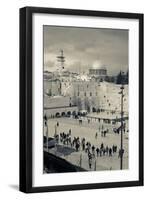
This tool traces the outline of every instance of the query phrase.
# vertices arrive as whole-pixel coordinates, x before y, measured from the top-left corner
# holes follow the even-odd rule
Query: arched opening
[[[81,112],[79,110],[78,112],[78,116],[81,116]]]
[[[60,113],[58,111],[55,115],[56,117],[60,117]]]
[[[86,112],[84,112],[80,114],[84,117],[85,115],[86,117]]]
[[[71,113],[71,111],[68,111],[67,114],[68,117],[70,117]]]
[[[72,114],[74,116],[76,116],[76,111],[73,111]]]
[[[94,106],[92,109],[92,112],[96,112],[96,108]]]
[[[62,112],[61,115],[63,117],[65,117],[66,113],[65,115],[65,112]]]

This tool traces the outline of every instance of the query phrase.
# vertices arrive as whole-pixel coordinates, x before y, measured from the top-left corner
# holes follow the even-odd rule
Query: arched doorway
[[[55,115],[56,117],[60,117],[60,113],[58,111]]]
[[[65,115],[65,112],[62,112],[61,115],[63,117],[65,117],[66,113]]]
[[[74,116],[76,116],[76,111],[73,111],[72,114]]]
[[[71,111],[68,111],[67,114],[68,117],[70,117],[71,113]]]
[[[92,112],[96,112],[96,108],[94,106],[92,109]]]

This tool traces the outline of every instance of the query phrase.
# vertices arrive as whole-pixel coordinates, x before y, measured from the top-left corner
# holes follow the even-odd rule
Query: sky
[[[128,70],[128,30],[111,29],[89,28],[66,27],[52,26],[44,26],[43,30],[44,58],[44,70],[52,71],[56,70],[59,64],[56,57],[60,54],[60,50],[63,49],[65,58],[65,70],[69,70],[69,71],[86,73],[89,68],[97,67],[106,66],[109,75],[116,75],[121,70],[125,72]]]

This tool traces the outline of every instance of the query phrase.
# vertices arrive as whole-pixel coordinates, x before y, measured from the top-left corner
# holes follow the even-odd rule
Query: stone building
[[[71,72],[66,71],[59,76],[55,76],[55,74],[47,74],[51,78],[46,78],[47,76],[44,77],[44,106],[46,109],[50,109],[54,108],[54,111],[52,110],[55,115],[56,110],[55,109],[56,107],[60,114],[64,114],[64,109],[69,113],[74,111],[78,112],[84,110],[88,112],[95,112],[99,110],[106,110],[111,111],[111,110],[115,111],[120,112],[120,99],[121,97],[119,93],[120,91],[120,85],[114,83],[110,83],[105,81],[105,77],[107,76],[107,69],[104,67],[96,67],[89,70],[89,75],[83,75],[85,76],[79,74],[75,76]],[[125,92],[124,103],[124,111],[128,113],[128,85],[125,85],[124,94]]]
[[[105,66],[100,66],[102,67],[98,66],[94,66],[94,67],[89,69],[89,75],[91,78],[95,78],[96,80],[101,81],[105,80],[105,79],[107,75],[107,70]]]

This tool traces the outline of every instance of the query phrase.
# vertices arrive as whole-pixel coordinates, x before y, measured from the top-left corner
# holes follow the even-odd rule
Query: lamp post
[[[58,135],[57,134],[57,125],[55,125],[55,132],[54,136]]]
[[[120,95],[121,93],[121,138],[120,153],[120,168],[122,171],[123,167],[123,99],[124,95],[123,92],[124,88],[123,83],[120,88],[121,90]]]
[[[46,141],[47,151],[48,153],[48,129],[47,118],[46,113],[44,117],[44,122],[46,129]]]
[[[47,153],[48,151],[48,125],[46,121],[46,126],[47,128],[46,133],[47,145]]]

